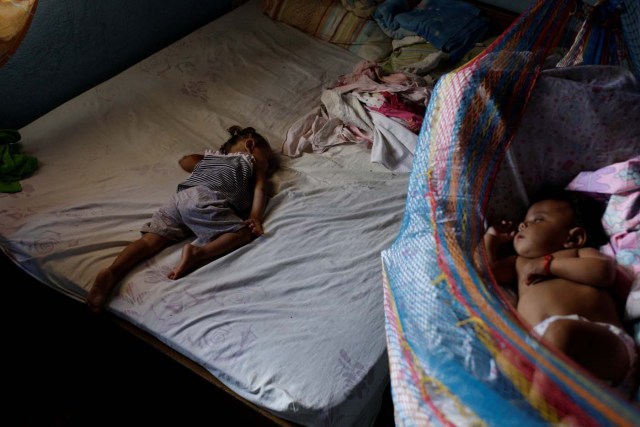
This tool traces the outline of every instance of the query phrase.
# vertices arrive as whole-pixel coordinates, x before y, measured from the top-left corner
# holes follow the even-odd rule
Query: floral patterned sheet
[[[152,335],[200,365],[242,397],[280,417],[302,425],[370,425],[376,415],[388,380],[380,254],[399,233],[409,175],[393,173],[370,161],[370,151],[356,144],[340,146],[324,154],[305,154],[295,159],[282,158],[282,166],[270,182],[270,195],[264,223],[266,234],[244,247],[174,282],[165,276],[178,259],[183,242],[170,247],[131,272],[122,282],[106,309]],[[177,163],[183,155],[218,147],[228,137],[225,129],[234,124],[256,127],[278,151],[291,123],[316,103],[324,87],[351,70],[361,59],[350,52],[263,16],[259,0],[252,0],[20,129],[25,151],[40,160],[38,173],[22,181],[23,192],[0,195],[0,248],[24,270],[52,288],[82,302],[98,270],[111,263],[118,253],[139,235],[139,229],[187,176]]]
[[[576,66],[563,68],[551,68],[543,71],[537,81],[520,123],[496,177],[489,200],[488,219],[505,218],[516,220],[523,216],[529,203],[528,196],[537,192],[544,185],[565,186],[581,172],[594,171],[612,164],[629,160],[640,153],[640,84],[629,70],[612,66]]]
[[[629,286],[625,315],[628,320],[640,319],[640,155],[629,160],[609,165],[595,171],[581,173],[568,184],[567,189],[608,196],[607,205],[603,219],[604,228],[610,238],[609,243],[601,248],[602,252],[606,253],[616,259],[625,287]]]

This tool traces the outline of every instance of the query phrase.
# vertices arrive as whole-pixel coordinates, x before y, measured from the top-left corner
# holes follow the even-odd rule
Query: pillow
[[[375,20],[362,18],[347,10],[339,0],[263,0],[263,12],[272,19],[285,23],[313,36],[332,43],[351,51],[366,60],[377,61],[388,56],[392,49],[391,40],[379,27]]]

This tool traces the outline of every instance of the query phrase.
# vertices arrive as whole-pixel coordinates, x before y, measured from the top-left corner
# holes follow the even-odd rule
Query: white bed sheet
[[[409,175],[392,173],[370,160],[370,152],[358,145],[344,145],[322,154],[306,154],[296,159],[283,158],[282,169],[273,177],[264,225],[267,233],[244,247],[174,282],[165,276],[177,261],[184,242],[176,244],[137,268],[122,281],[107,309],[151,334],[200,365],[241,396],[280,417],[304,425],[371,425],[389,376],[385,340],[380,252],[391,244],[400,229]],[[322,89],[361,60],[351,53],[272,20],[261,13],[259,0],[253,0],[22,128],[24,150],[41,161],[37,174],[22,181],[23,192],[0,195],[0,247],[23,269],[47,285],[82,302],[98,270],[108,265],[128,243],[139,237],[139,228],[188,175],[177,164],[182,155],[218,147],[227,137],[226,127],[236,124],[254,127],[268,138],[275,149],[280,147],[289,125],[317,104]]]

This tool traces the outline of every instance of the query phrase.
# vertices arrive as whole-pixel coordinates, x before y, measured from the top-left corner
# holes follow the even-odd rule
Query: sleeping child
[[[112,290],[123,277],[142,261],[158,253],[165,248],[194,234],[197,238],[196,242],[186,244],[183,248],[181,258],[167,276],[171,279],[177,279],[219,257],[248,243],[255,237],[263,234],[262,217],[266,203],[265,182],[275,166],[275,157],[268,142],[252,128],[234,126],[229,129],[231,136],[217,152],[207,151],[204,155],[196,154],[185,156],[179,162],[184,170],[191,173],[188,179],[178,185],[177,190],[162,208],[154,213],[150,221],[141,228],[141,237],[127,245],[111,264],[98,273],[86,301],[89,308],[96,313],[101,311]]]
[[[597,250],[599,236],[605,236],[600,220],[600,209],[594,209],[595,200],[571,191],[551,191],[538,198],[529,208],[524,219],[515,231],[508,220],[489,227],[484,236],[484,243],[493,275],[499,284],[515,287],[513,303],[519,314],[531,327],[531,332],[550,346],[562,352],[603,382],[630,393],[636,385],[638,352],[633,338],[624,331],[621,309],[612,294],[616,272],[615,261]],[[511,244],[516,253],[504,254],[504,244]]]

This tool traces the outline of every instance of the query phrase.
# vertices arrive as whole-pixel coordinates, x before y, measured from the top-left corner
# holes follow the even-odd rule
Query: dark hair
[[[239,142],[251,136],[255,141],[257,146],[270,148],[270,144],[268,142],[263,136],[256,132],[254,128],[250,127],[243,128],[239,126],[235,125],[227,129],[231,136],[221,147],[219,151],[223,154],[229,154],[229,149]],[[272,151],[272,156],[270,156],[267,176],[271,176],[279,167],[280,161],[275,152]]]
[[[602,219],[606,206],[603,202],[583,192],[567,190],[560,187],[553,187],[549,186],[542,189],[532,197],[530,206],[542,200],[551,200],[562,201],[568,203],[574,214],[574,225],[583,228],[587,234],[587,239],[586,246],[597,248],[607,243],[608,237],[602,225]]]
[[[219,151],[223,154],[228,154],[228,150],[238,142],[244,139],[249,137],[253,137],[256,142],[257,146],[269,146],[268,142],[263,136],[256,132],[254,128],[250,127],[243,128],[239,126],[235,125],[227,129],[231,136],[221,147]]]

